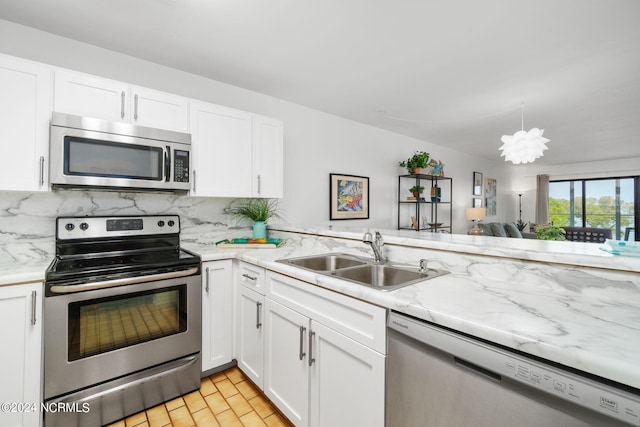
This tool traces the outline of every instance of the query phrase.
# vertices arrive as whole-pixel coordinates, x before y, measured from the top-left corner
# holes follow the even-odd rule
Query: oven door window
[[[68,360],[73,361],[135,345],[186,331],[187,327],[186,297],[187,293],[186,284],[172,287],[85,301],[69,303]]]
[[[163,180],[163,165],[164,153],[162,148],[150,146],[112,142],[67,136],[64,140],[64,175],[88,176],[159,181]]]

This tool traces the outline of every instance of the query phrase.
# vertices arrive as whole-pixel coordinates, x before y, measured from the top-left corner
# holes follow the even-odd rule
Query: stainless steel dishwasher
[[[640,393],[635,389],[612,386],[580,374],[465,336],[414,318],[392,312],[388,320],[388,346],[386,421],[386,427],[471,426],[476,427],[518,426],[568,427],[573,426],[640,426]]]

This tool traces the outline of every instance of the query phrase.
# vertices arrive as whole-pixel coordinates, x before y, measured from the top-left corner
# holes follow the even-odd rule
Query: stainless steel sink
[[[407,267],[400,267],[388,265],[374,265],[376,264],[335,271],[331,274],[338,277],[383,290],[391,290],[436,277],[448,273],[441,270],[429,269],[427,273],[421,273],[415,269],[410,269]]]
[[[353,255],[340,253],[325,254],[279,260],[279,262],[320,273],[325,275],[332,276],[377,289],[388,291],[440,276],[449,273],[443,270],[428,269],[426,273],[420,272],[417,266],[390,264],[377,264],[372,259],[362,258]]]
[[[357,257],[346,254],[336,253],[334,254],[327,254],[288,259],[280,261],[303,268],[315,271],[332,271],[350,267],[359,266],[367,264],[368,262]]]

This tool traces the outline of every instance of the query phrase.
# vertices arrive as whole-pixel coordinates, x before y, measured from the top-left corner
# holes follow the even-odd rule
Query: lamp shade
[[[483,208],[475,207],[473,208],[466,208],[466,218],[467,220],[478,221],[484,219],[486,215],[486,208]]]

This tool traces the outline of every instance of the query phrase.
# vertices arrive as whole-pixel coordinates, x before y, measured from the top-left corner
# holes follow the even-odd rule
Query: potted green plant
[[[399,163],[400,166],[406,168],[409,174],[416,174],[420,173],[421,169],[427,167],[429,160],[429,153],[422,151],[415,151],[413,155],[406,160]]]
[[[257,239],[266,238],[266,221],[271,218],[280,218],[278,207],[278,201],[274,199],[248,198],[250,199],[238,199],[231,202],[225,210],[225,212],[235,218],[241,219],[247,219],[253,222],[253,237]]]
[[[410,191],[416,199],[420,198],[420,196],[424,190],[424,187],[422,186],[415,186],[415,185],[409,189],[409,193]]]
[[[551,224],[549,225],[539,225],[535,228],[537,236],[537,239],[542,240],[553,240],[562,241],[566,240],[565,236],[566,232],[562,227],[555,226]]]
[[[521,219],[519,219],[515,224],[517,228],[520,232],[523,232],[527,225],[528,224]]]

